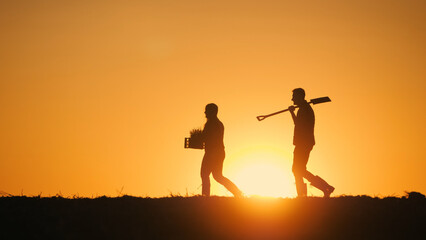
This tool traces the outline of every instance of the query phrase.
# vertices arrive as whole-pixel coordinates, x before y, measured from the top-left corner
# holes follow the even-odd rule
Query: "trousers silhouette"
[[[212,174],[214,179],[221,184],[229,191],[235,196],[240,196],[241,192],[235,184],[227,178],[223,176],[222,172],[224,159],[225,159],[225,152],[215,152],[213,153],[206,153],[203,158],[201,168],[202,190],[202,195],[206,196],[210,196],[210,174]]]
[[[312,147],[313,146],[303,146],[305,147],[296,146],[294,152],[293,166],[292,169],[295,178],[296,188],[298,196],[307,196],[307,189],[306,185],[303,180],[303,178],[307,179],[311,184],[313,186],[323,191],[325,196],[327,197],[334,191],[334,187],[330,186],[327,182],[320,177],[313,174],[306,169],[306,167]]]

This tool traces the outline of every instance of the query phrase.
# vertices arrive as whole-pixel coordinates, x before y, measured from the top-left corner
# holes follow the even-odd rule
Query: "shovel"
[[[307,103],[317,104],[322,103],[329,102],[332,100],[328,97],[323,97],[319,98],[312,99]],[[261,121],[265,119],[266,118],[282,113],[287,111],[290,109],[286,109],[277,112],[266,115],[261,115],[256,117],[258,121]],[[298,108],[296,105],[295,108]]]

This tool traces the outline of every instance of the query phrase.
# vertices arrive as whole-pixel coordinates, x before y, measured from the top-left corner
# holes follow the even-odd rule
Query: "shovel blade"
[[[328,102],[331,102],[331,99],[328,97],[323,97],[319,98],[312,99],[309,101],[313,104],[316,104]]]

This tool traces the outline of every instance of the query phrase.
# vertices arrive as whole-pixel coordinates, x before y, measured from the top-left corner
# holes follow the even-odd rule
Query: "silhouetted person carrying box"
[[[292,106],[288,107],[291,114],[295,125],[293,143],[295,145],[293,163],[292,171],[294,172],[296,187],[298,196],[307,196],[307,187],[303,180],[305,177],[311,184],[311,185],[323,191],[325,197],[329,197],[335,188],[331,186],[321,178],[310,173],[306,168],[310,153],[315,143],[314,133],[315,117],[313,109],[305,99],[305,91],[301,88],[295,88],[293,92],[292,100],[299,108],[297,115],[294,112],[296,107]]]
[[[217,116],[218,110],[218,105],[211,103],[205,106],[205,113],[207,120],[203,130],[203,138],[205,145],[205,154],[203,158],[201,168],[202,190],[202,195],[206,196],[210,196],[210,174],[212,173],[214,179],[221,184],[235,196],[237,197],[241,197],[242,193],[235,184],[225,177],[222,174],[223,165],[225,157],[225,152],[223,140],[224,134],[224,126]]]

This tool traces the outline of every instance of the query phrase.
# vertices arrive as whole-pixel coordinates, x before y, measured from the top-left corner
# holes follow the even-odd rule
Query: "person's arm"
[[[296,116],[294,112],[295,111],[295,107],[293,106],[289,106],[289,108],[288,109],[291,114],[294,124],[296,124]]]

